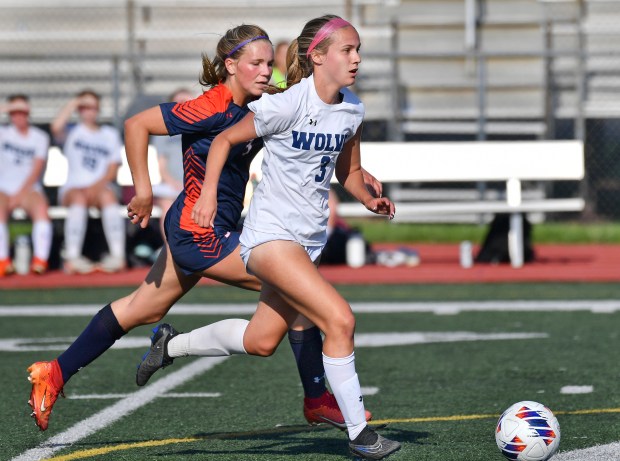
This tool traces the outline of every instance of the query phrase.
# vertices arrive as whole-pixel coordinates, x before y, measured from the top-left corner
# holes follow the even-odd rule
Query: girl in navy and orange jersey
[[[105,306],[93,319],[72,345],[55,360],[35,363],[29,367],[32,388],[30,402],[36,423],[43,431],[47,428],[52,407],[67,381],[76,373],[110,348],[115,341],[137,326],[159,321],[177,301],[203,277],[258,292],[262,285],[256,277],[247,273],[239,253],[237,224],[240,218],[250,162],[262,145],[261,139],[252,139],[233,148],[218,185],[218,218],[211,228],[200,227],[192,218],[193,207],[200,196],[204,180],[206,161],[212,140],[221,132],[241,120],[248,112],[247,104],[259,98],[269,87],[273,58],[273,48],[265,31],[254,25],[243,25],[228,31],[218,44],[216,56],[212,61],[204,57],[201,83],[211,88],[198,98],[180,104],[165,103],[136,115],[125,122],[125,146],[136,192],[127,208],[132,223],[147,227],[153,204],[153,196],[147,162],[148,139],[150,135],[182,135],[184,170],[184,189],[166,215],[165,227],[167,242],[144,282],[132,293]],[[232,319],[218,322],[213,337],[220,356],[222,350],[263,356],[271,355],[288,330],[305,391],[304,412],[310,423],[326,422],[344,427],[344,419],[332,395],[326,390],[321,355],[321,337],[318,329],[303,317],[282,316],[276,309],[258,309],[251,322],[244,319]],[[138,367],[137,384],[144,385],[156,370],[172,362],[164,347],[177,333],[170,327],[164,324],[154,332],[153,349],[160,351],[160,356],[149,355]],[[377,186],[376,180],[370,177],[369,181]]]

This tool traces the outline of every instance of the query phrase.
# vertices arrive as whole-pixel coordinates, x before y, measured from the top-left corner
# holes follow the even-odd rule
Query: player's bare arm
[[[148,166],[148,144],[150,135],[164,135],[169,134],[159,107],[153,107],[132,117],[125,122],[125,145],[127,158],[130,169],[135,190],[135,195],[127,206],[128,216],[133,224],[139,224],[143,229],[148,225],[153,205],[153,195]]]
[[[356,133],[345,145],[337,161],[335,173],[338,180],[352,196],[362,203],[369,210],[378,214],[387,215],[392,219],[395,212],[394,204],[386,197],[374,197],[368,190],[364,180],[361,168],[360,143],[361,137],[361,127]]]

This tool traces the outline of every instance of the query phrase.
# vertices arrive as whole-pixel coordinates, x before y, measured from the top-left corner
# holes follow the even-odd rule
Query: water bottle
[[[470,241],[463,241],[460,245],[460,265],[464,268],[472,268],[473,264],[472,245]]]
[[[358,268],[364,266],[366,261],[366,245],[364,239],[361,234],[357,233],[353,233],[348,239],[346,243],[346,262],[349,267]]]
[[[19,235],[16,240],[14,251],[14,261],[13,261],[16,273],[23,275],[27,275],[30,271],[31,253],[30,240],[28,236],[24,235]]]

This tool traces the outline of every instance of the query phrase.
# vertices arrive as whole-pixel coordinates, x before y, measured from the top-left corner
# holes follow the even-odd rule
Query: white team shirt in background
[[[321,100],[316,92],[312,75],[280,94],[266,95],[247,105],[255,115],[254,121],[256,132],[264,141],[262,169],[262,178],[253,196],[243,226],[259,233],[299,242],[302,246],[323,246],[326,241],[326,230],[329,213],[328,198],[330,183],[337,159],[346,142],[354,136],[363,120],[364,107],[360,100],[348,89],[341,90],[343,101],[338,104],[327,104]],[[241,235],[241,243],[246,247],[251,248],[260,242],[250,238],[244,231]]]
[[[110,126],[101,126],[98,130],[94,131],[80,123],[71,129],[64,144],[63,152],[68,162],[68,174],[66,183],[60,188],[64,191],[74,188],[83,188],[91,186],[103,177],[106,173],[110,164],[121,163],[121,150],[122,146],[120,136],[117,130]]]
[[[47,160],[50,139],[48,134],[37,127],[30,126],[27,135],[23,135],[12,125],[0,127],[0,191],[10,195],[16,194],[21,188],[28,177],[32,172],[35,159]],[[36,189],[41,190],[40,179],[35,185]]]

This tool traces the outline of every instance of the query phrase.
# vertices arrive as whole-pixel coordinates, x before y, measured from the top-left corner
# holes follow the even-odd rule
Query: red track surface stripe
[[[346,266],[321,266],[320,271],[333,284],[407,284],[430,283],[480,283],[503,282],[620,282],[620,245],[535,245],[536,261],[517,269],[513,268],[508,264],[492,265],[486,264],[475,264],[471,269],[462,269],[459,264],[459,245],[407,245],[419,251],[421,261],[420,265],[413,267],[389,267],[370,265],[357,269],[353,269]],[[144,279],[148,271],[146,267],[115,274],[67,275],[59,271],[52,271],[42,276],[26,275],[0,278],[0,290],[12,289],[60,288],[83,287],[137,287]],[[403,245],[376,245],[380,249],[390,249]],[[205,278],[200,284],[213,285],[219,284]]]

